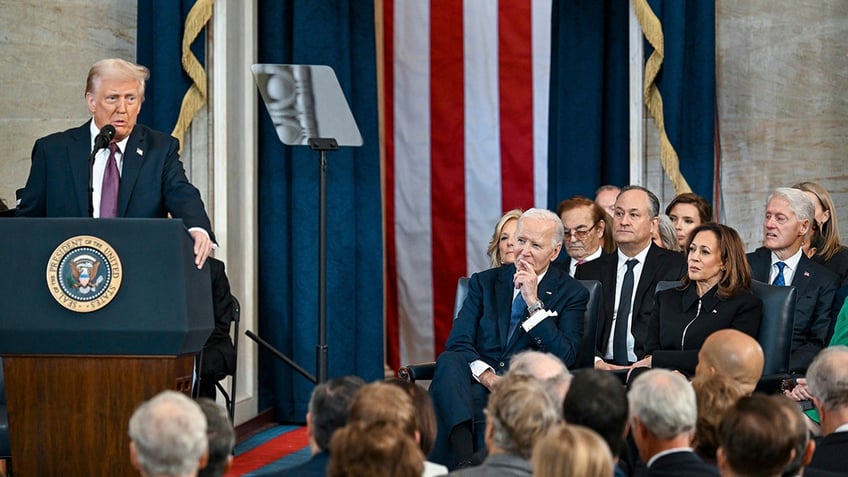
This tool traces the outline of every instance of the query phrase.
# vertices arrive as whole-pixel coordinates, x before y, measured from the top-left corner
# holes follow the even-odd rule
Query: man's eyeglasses
[[[569,241],[573,235],[577,240],[584,241],[588,236],[588,235],[595,227],[598,224],[596,223],[590,227],[586,229],[578,230],[573,231],[565,228],[563,237],[565,241]]]

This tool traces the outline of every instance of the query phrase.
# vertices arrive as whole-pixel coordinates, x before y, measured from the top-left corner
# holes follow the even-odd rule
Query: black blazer
[[[568,274],[570,271],[570,267],[572,259],[566,252],[563,244],[563,249],[560,253],[560,258],[553,262],[553,265],[559,267]],[[611,254],[606,252],[601,249],[601,255],[594,260],[600,259],[600,258]],[[588,261],[579,266],[585,265],[587,263],[591,263]],[[575,273],[576,276],[576,270]]]
[[[572,367],[576,360],[583,333],[583,317],[588,299],[588,292],[584,286],[557,267],[549,266],[547,273],[538,285],[538,296],[548,310],[556,311],[559,316],[546,318],[527,333],[520,326],[508,343],[507,338],[513,297],[515,266],[511,264],[473,274],[469,281],[469,292],[453,325],[446,346],[446,350],[460,352],[468,363],[480,359],[499,372],[508,368],[509,358],[516,352],[528,349],[550,352],[559,357],[568,367]]]
[[[656,284],[660,281],[680,280],[686,272],[686,260],[683,254],[661,248],[652,243],[647,254],[636,291],[632,308],[633,317],[631,331],[634,337],[634,350],[638,360],[644,356],[650,318],[654,305]],[[618,253],[616,252],[586,263],[579,267],[575,278],[582,280],[599,280],[603,286],[603,306],[596,339],[596,356],[602,357],[606,354],[608,341],[612,331],[613,315],[615,305],[616,275],[618,263]]]
[[[848,432],[840,432],[836,433],[832,433],[820,439],[817,443],[816,448],[811,461],[807,468],[822,470],[839,473],[845,476],[846,468],[846,453],[848,453]],[[803,475],[807,475],[806,471]]]
[[[837,276],[822,266],[817,264],[802,254],[791,284],[798,289],[789,368],[791,372],[805,372],[815,356],[827,343],[827,337],[830,327],[832,306],[834,301],[834,295],[839,283]],[[771,264],[771,251],[764,246],[746,255],[755,279],[769,284]]]
[[[123,157],[118,202],[118,217],[165,218],[169,212],[176,218],[181,218],[187,228],[200,227],[207,231],[214,242],[211,224],[198,191],[187,179],[178,153],[179,145],[175,138],[138,124],[131,131]],[[33,148],[31,169],[17,212],[17,216],[44,217],[87,217],[89,204],[88,188],[89,178],[88,158],[91,151],[90,121],[79,127],[50,135],[37,140]]]
[[[657,459],[647,470],[647,476],[652,477],[677,477],[681,476],[692,477],[718,477],[719,475],[717,468],[706,463],[698,456],[694,452],[686,451],[669,453]]]
[[[728,328],[737,329],[757,339],[763,308],[762,301],[747,291],[741,291],[726,300],[721,300],[717,295],[718,286],[713,287],[702,297],[698,297],[695,284],[691,283],[685,290],[670,289],[658,293],[651,318],[646,347],[646,354],[652,355],[652,367],[675,369],[693,375],[698,361],[698,353],[706,338],[715,331]]]
[[[813,261],[823,266],[838,276],[840,281],[840,286],[848,285],[848,247],[842,246],[838,252],[832,256],[830,260],[825,261],[819,254],[812,256]]]

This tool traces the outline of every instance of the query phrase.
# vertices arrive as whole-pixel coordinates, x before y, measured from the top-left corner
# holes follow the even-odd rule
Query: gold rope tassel
[[[691,192],[690,187],[680,171],[678,156],[667,135],[664,124],[663,100],[655,81],[663,63],[664,55],[664,37],[661,23],[645,0],[633,0],[634,10],[644,35],[654,50],[646,62],[645,67],[643,92],[644,96],[644,101],[649,112],[656,122],[659,133],[660,147],[660,157],[663,168],[673,185],[676,194]]]
[[[172,133],[179,141],[181,154],[183,149],[184,138],[193,119],[206,103],[207,99],[207,79],[205,70],[189,48],[212,17],[214,0],[197,0],[186,18],[182,43],[182,55],[181,60],[184,69],[192,80],[192,84],[184,96],[181,106],[179,117]]]

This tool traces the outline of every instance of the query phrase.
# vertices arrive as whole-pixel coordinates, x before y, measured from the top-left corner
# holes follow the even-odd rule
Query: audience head
[[[593,254],[600,248],[607,252],[611,252],[616,248],[612,235],[612,219],[601,206],[587,198],[580,196],[575,196],[560,202],[557,208],[557,215],[561,218],[564,228],[564,245],[569,256],[575,260],[581,260]]]
[[[634,380],[628,393],[628,398],[632,420],[632,434],[640,455],[644,462],[648,462],[652,456],[659,452],[670,448],[679,447],[681,443],[688,445],[696,424],[697,416],[696,397],[690,383],[681,374],[662,369],[652,369],[641,374]]]
[[[326,475],[333,477],[420,477],[423,471],[425,457],[413,439],[406,433],[390,422],[386,421],[352,421],[333,435],[330,447],[330,459]]]
[[[655,231],[658,226],[659,200],[652,192],[641,186],[630,185],[623,188],[619,194],[615,204],[615,212],[613,216],[613,235],[619,249],[629,256],[634,256],[639,252],[650,245]]]
[[[354,397],[350,407],[348,422],[364,421],[369,422],[390,422],[411,437],[417,439],[418,432],[416,418],[417,417],[412,398],[408,393],[399,387],[382,381],[377,381],[361,387]]]
[[[596,203],[606,212],[612,217],[615,211],[615,202],[621,190],[619,187],[612,185],[603,185],[596,190],[594,203]]]
[[[432,401],[428,392],[424,388],[413,383],[409,383],[397,379],[388,381],[388,383],[398,386],[410,396],[415,412],[415,426],[420,435],[419,446],[425,455],[428,455],[434,444],[437,431],[437,423]]]
[[[727,412],[719,425],[719,448],[717,452],[718,465],[722,475],[761,477],[779,476],[794,456],[795,436],[793,432],[787,432],[785,411],[777,402],[788,399],[779,395],[769,396],[758,394],[740,398]]]
[[[517,227],[517,222],[522,213],[521,209],[513,209],[504,213],[502,217],[497,222],[491,239],[488,245],[487,254],[490,259],[490,265],[494,268],[506,264],[510,264],[514,262],[515,231]]]
[[[526,350],[511,356],[509,374],[522,374],[530,376],[539,381],[558,407],[560,406],[569,388],[572,376],[562,361],[555,355],[551,353],[545,353],[533,350]]]
[[[694,377],[691,382],[696,396],[697,408],[697,420],[695,433],[691,445],[702,458],[714,461],[716,456],[716,451],[718,447],[718,428],[722,418],[728,409],[734,405],[738,399],[747,394],[741,386],[729,377],[720,374],[700,375]]]
[[[524,212],[518,220],[516,235],[516,244],[514,248],[515,261],[525,261],[539,275],[547,270],[551,262],[555,260],[560,252],[563,239],[563,225],[559,217],[549,210],[536,208],[532,208]]]
[[[822,431],[826,434],[833,432],[836,428],[844,424],[848,424],[848,347],[842,346],[831,346],[820,351],[808,369],[806,376],[808,388],[821,417]]]
[[[709,283],[707,290],[717,283],[718,286],[718,296],[723,299],[730,298],[740,291],[750,289],[752,278],[752,273],[746,257],[745,246],[737,232],[731,227],[721,224],[711,222],[699,226],[693,229],[687,243],[687,258],[689,269],[688,273],[683,279],[684,285],[694,282],[700,282],[705,285]]]
[[[764,240],[763,245],[782,259],[792,256],[799,250],[814,218],[815,210],[812,202],[806,194],[798,189],[786,188],[778,188],[769,196],[766,207],[763,225]]]
[[[761,377],[764,364],[764,354],[761,346],[754,338],[740,331],[733,329],[723,329],[710,334],[704,342],[698,354],[698,364],[696,368],[696,376],[702,375],[709,376],[719,374],[729,377],[740,385],[746,395],[752,393]]]
[[[807,418],[801,411],[797,403],[788,398],[783,399],[774,399],[774,403],[782,412],[784,416],[785,427],[784,432],[790,434],[794,443],[794,457],[782,471],[782,475],[786,477],[795,477],[801,474],[801,470],[811,461],[815,448],[815,443],[810,437],[810,433],[807,424]]]
[[[561,423],[555,426],[537,442],[532,454],[532,465],[534,477],[612,477],[614,473],[614,467],[613,458],[605,442],[592,430],[579,425]]]
[[[354,376],[345,376],[332,379],[328,382],[319,384],[314,388],[310,398],[307,417],[307,428],[314,443],[313,452],[325,451],[329,450],[330,441],[333,433],[346,424],[348,420],[350,405],[358,391],[365,383],[361,378]]]
[[[665,210],[666,215],[668,215],[676,232],[677,240],[681,247],[685,247],[691,231],[698,226],[712,221],[713,212],[712,207],[702,196],[690,192],[677,195],[668,205]]]
[[[563,418],[568,425],[576,424],[588,427],[597,433],[607,444],[614,457],[619,455],[629,415],[629,409],[626,391],[619,378],[608,372],[589,368],[582,371],[574,376],[571,385],[563,403]]]
[[[198,404],[182,394],[174,391],[164,391],[138,406],[129,421],[130,452],[132,464],[144,476],[160,476],[175,477],[194,476],[198,469],[206,465],[208,444],[206,419]]]
[[[841,248],[841,243],[838,223],[835,205],[827,189],[815,182],[809,181],[805,181],[793,185],[793,188],[801,190],[806,193],[813,203],[814,207],[814,221],[817,225],[818,230],[821,235],[822,245],[818,248],[817,253],[826,261],[831,259]]]
[[[123,60],[114,58],[99,61],[91,67],[87,78],[85,96],[88,107],[93,116],[96,127],[101,128],[107,124],[113,124],[116,130],[114,138],[116,142],[128,136],[134,127],[144,99],[145,81],[149,76],[149,71],[146,67]],[[115,121],[119,104],[123,106],[119,123]]]
[[[658,246],[672,251],[679,252],[683,250],[683,245],[679,244],[677,237],[677,234],[669,217],[664,214],[660,214],[658,217],[657,227],[652,237],[653,242]]]
[[[6,211],[9,210],[9,209],[1,197],[0,199],[0,212]]]
[[[486,409],[486,428],[485,435],[486,445],[490,455],[501,453],[508,453],[529,459],[535,442],[560,420],[560,412],[553,400],[544,389],[541,383],[534,378],[521,374],[507,374],[499,383],[489,399]]]
[[[196,401],[207,420],[208,454],[208,464],[198,472],[198,477],[222,477],[231,465],[233,458],[232,454],[235,443],[235,433],[226,409],[209,398],[200,398]]]

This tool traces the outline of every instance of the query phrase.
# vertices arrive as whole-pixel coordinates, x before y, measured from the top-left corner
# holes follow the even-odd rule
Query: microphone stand
[[[88,191],[88,217],[93,218],[93,172],[96,154],[103,148],[98,148],[95,143],[95,146],[90,154],[88,161],[89,163]]]

